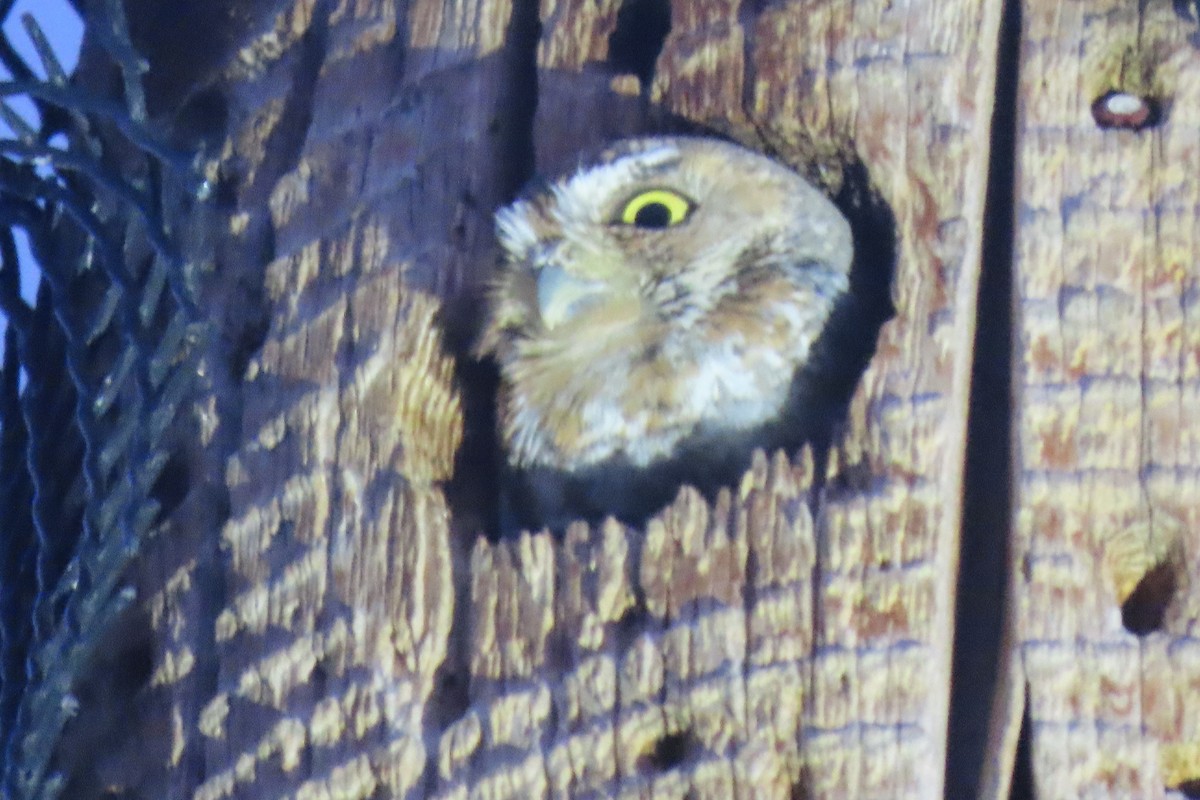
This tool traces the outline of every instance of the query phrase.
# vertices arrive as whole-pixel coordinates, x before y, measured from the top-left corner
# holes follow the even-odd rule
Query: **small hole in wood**
[[[1115,129],[1140,130],[1155,126],[1162,120],[1162,105],[1156,98],[1112,89],[1093,101],[1091,110],[1096,124],[1103,129]]]
[[[682,731],[674,733],[667,734],[657,740],[641,760],[642,771],[663,772],[676,768],[683,764],[696,749],[697,743],[690,731]]]
[[[1136,635],[1143,636],[1161,628],[1165,614],[1177,588],[1177,578],[1174,564],[1168,560],[1156,564],[1143,575],[1121,606],[1122,622],[1125,628]]]
[[[468,676],[451,665],[444,663],[442,668],[435,675],[434,689],[427,704],[427,724],[434,726],[446,726],[464,717],[470,705]]]
[[[634,640],[646,630],[650,617],[648,612],[640,598],[638,602],[626,610],[616,622],[614,628],[614,637],[620,652],[627,650],[632,644]]]
[[[617,73],[634,75],[639,79],[643,91],[647,91],[653,77],[655,64],[671,26],[670,0],[625,0],[618,12],[616,26],[608,40],[608,65]]]

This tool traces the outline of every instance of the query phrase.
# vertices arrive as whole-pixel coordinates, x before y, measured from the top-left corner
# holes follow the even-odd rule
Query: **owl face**
[[[623,141],[574,174],[537,189],[497,213],[498,233],[506,256],[491,294],[479,351],[496,355],[501,371],[500,423],[510,465],[572,471],[615,459],[640,467],[670,457],[688,440],[735,435],[782,413],[795,370],[803,366],[837,299],[847,290],[852,254],[851,232],[845,218],[819,191],[794,172],[754,152],[716,139],[666,137]]]

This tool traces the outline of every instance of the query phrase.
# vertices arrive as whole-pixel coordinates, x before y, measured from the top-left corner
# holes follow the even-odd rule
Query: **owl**
[[[736,481],[756,448],[790,447],[804,440],[814,347],[848,288],[853,249],[850,224],[824,194],[791,169],[741,146],[707,137],[657,137],[620,141],[572,174],[534,187],[495,215],[504,258],[490,292],[477,352],[495,358],[499,368],[498,427],[505,458],[502,525],[561,529],[573,519],[598,520],[610,514],[635,525],[670,501],[683,483],[707,492]]]

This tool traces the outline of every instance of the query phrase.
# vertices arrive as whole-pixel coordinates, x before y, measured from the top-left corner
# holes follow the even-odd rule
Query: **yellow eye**
[[[624,224],[650,229],[660,229],[676,225],[684,221],[693,208],[692,203],[685,197],[672,191],[664,189],[653,189],[641,193],[632,198],[624,207],[619,220]]]

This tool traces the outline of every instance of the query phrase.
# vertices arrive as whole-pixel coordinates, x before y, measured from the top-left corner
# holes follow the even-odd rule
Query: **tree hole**
[[[1162,119],[1162,103],[1158,98],[1144,94],[1114,90],[1110,90],[1096,99],[1091,106],[1092,115],[1098,127],[1105,129],[1115,128],[1138,131],[1158,125]]]
[[[804,374],[797,376],[797,386],[804,386],[808,420],[803,439],[812,445],[817,466],[816,475],[825,475],[824,465],[837,428],[844,419],[852,394],[875,351],[881,327],[896,314],[891,295],[897,253],[896,222],[890,207],[874,185],[864,163],[855,156],[842,164],[842,186],[830,198],[850,224],[854,249],[849,289],[835,308],[823,333],[814,344],[814,353]]]
[[[626,652],[633,644],[636,638],[645,632],[650,621],[650,615],[644,604],[643,599],[639,596],[637,603],[625,611],[615,624],[614,631],[616,644],[619,652]]]
[[[661,773],[677,768],[690,758],[698,748],[698,743],[689,729],[679,732],[666,734],[660,738],[649,748],[640,761],[640,765],[643,772],[650,772]]]
[[[1177,589],[1177,575],[1175,567],[1171,560],[1165,560],[1150,568],[1137,583],[1121,605],[1122,622],[1127,631],[1142,636],[1161,629],[1166,611]]]
[[[634,75],[639,79],[643,92],[648,91],[653,77],[656,62],[671,26],[671,12],[669,0],[625,0],[618,12],[616,27],[608,39],[608,65],[617,73]]]
[[[711,504],[723,489],[735,490],[758,449],[796,453],[805,445],[812,446],[816,474],[823,478],[832,443],[846,421],[850,399],[875,351],[882,325],[895,314],[891,292],[897,249],[894,214],[857,154],[842,151],[830,171],[839,174],[837,182],[812,178],[812,170],[796,167],[822,152],[810,143],[793,159],[771,147],[749,147],[791,169],[822,191],[848,224],[853,246],[847,289],[837,296],[803,363],[794,364],[780,411],[753,424],[748,421],[718,436],[702,426],[671,444],[671,449],[648,463],[635,461],[622,449],[570,469],[540,462],[513,468],[503,475],[495,526],[480,526],[500,537],[547,528],[560,536],[571,521],[581,519],[597,525],[609,515],[636,529],[671,503],[684,485],[693,487]],[[479,465],[496,463],[471,446],[471,422],[460,453],[475,453],[470,462]],[[597,159],[602,162],[618,158],[637,141],[618,142]],[[478,409],[467,408],[466,419],[485,421]],[[819,492],[822,478],[813,488]]]

